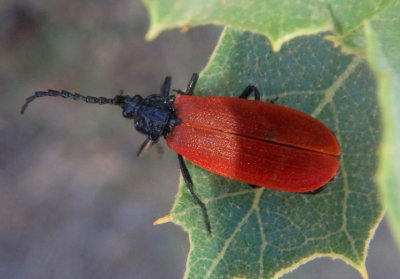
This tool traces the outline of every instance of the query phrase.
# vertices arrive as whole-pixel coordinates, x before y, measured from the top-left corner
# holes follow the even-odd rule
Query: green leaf
[[[328,189],[315,196],[281,192],[267,189],[254,189],[245,184],[210,173],[187,162],[197,193],[207,206],[212,226],[212,236],[207,235],[200,210],[182,182],[171,214],[172,221],[182,226],[189,234],[191,246],[185,278],[275,278],[295,268],[299,265],[315,257],[328,256],[342,259],[355,268],[366,278],[365,258],[368,244],[383,214],[374,180],[377,164],[376,152],[380,136],[380,115],[377,107],[375,79],[366,62],[359,57],[343,53],[323,38],[324,34],[297,38],[284,45],[279,52],[273,52],[269,41],[263,36],[227,28],[223,33],[216,49],[206,68],[202,73],[195,94],[204,96],[219,95],[237,97],[248,84],[256,85],[262,93],[263,102],[279,96],[278,103],[307,113],[321,120],[334,132],[340,143],[342,152],[338,177]]]
[[[363,21],[370,19],[387,7],[394,0],[366,0],[362,1],[354,0],[293,1],[263,0],[250,1],[246,0],[234,0],[224,1],[216,0],[202,1],[180,0],[173,1],[163,0],[143,0],[149,11],[151,25],[146,37],[151,40],[164,30],[173,28],[209,24],[222,25],[263,34],[269,38],[274,50],[279,50],[284,42],[301,35],[312,34],[323,31],[331,30],[338,34],[344,35],[362,25]]]
[[[378,78],[378,96],[382,112],[382,120],[384,129],[380,151],[380,165],[378,175],[378,180],[382,194],[383,202],[386,206],[389,220],[395,238],[400,248],[400,164],[398,163],[400,156],[400,4],[399,2],[371,21],[365,23],[364,28],[367,39],[367,56]]]
[[[198,92],[207,95],[227,94],[233,92],[238,94],[247,83],[253,83],[263,88],[266,95],[284,95],[288,100],[284,104],[308,112],[328,123],[334,119],[337,126],[329,126],[335,131],[341,132],[340,117],[347,116],[347,120],[360,118],[363,111],[366,122],[354,123],[353,138],[347,142],[364,148],[360,150],[371,156],[376,156],[378,139],[382,140],[380,147],[379,170],[377,178],[382,192],[383,203],[387,206],[389,218],[395,237],[400,245],[400,207],[398,203],[400,196],[400,166],[396,161],[400,154],[400,113],[398,109],[400,102],[399,92],[400,88],[400,2],[393,0],[369,1],[249,1],[207,1],[207,5],[201,2],[180,0],[172,2],[159,0],[144,0],[150,14],[151,25],[147,37],[152,38],[165,29],[204,24],[219,24],[263,34],[271,40],[271,47],[261,52],[256,43],[243,47],[243,43],[234,39],[229,43],[228,37],[233,31],[226,32],[200,81]],[[334,32],[324,37],[340,45],[343,52],[356,54],[358,56],[340,55],[352,59],[343,74],[339,74],[344,64],[337,62],[327,48],[315,49],[316,45],[299,44],[305,47],[302,54],[294,41],[284,45],[280,53],[267,53],[270,49],[279,50],[283,43],[300,36],[329,30]],[[343,153],[343,163],[358,169],[350,174],[357,173],[361,183],[370,178],[376,173],[375,158],[369,160],[370,167],[366,173],[364,156],[353,152]],[[353,101],[353,105],[335,101],[341,91],[351,92],[347,84],[355,80],[354,87],[361,96],[349,98],[345,93],[343,99]],[[374,77],[370,74],[368,82],[372,83],[375,78],[377,84],[363,84],[357,81],[366,73],[359,74],[357,69],[361,67],[367,72],[367,67],[362,58],[366,59],[374,72]],[[375,89],[378,94],[378,99],[382,113],[382,126],[384,130],[380,133],[379,116],[375,103],[365,105],[365,95],[369,97],[369,103],[373,99],[372,93]],[[379,214],[371,216],[371,224],[381,216],[381,207],[376,203],[376,193],[367,191],[375,196],[372,203],[369,196],[368,200]],[[341,256],[365,274],[364,264],[352,257]],[[321,86],[302,91],[296,87],[303,88],[305,79]],[[269,61],[275,57],[283,57],[294,60],[283,64]],[[350,189],[355,186],[354,177],[346,175],[342,178],[354,178],[342,184]],[[267,70],[259,66],[263,60],[267,60],[271,68]],[[321,79],[320,74],[328,70],[331,79]],[[324,120],[327,108],[331,109],[331,117]],[[247,69],[246,66],[253,65],[257,74]],[[341,142],[347,143],[339,134]],[[289,95],[284,92],[296,92]],[[254,40],[252,35],[247,40]],[[308,39],[303,36],[300,41]],[[372,233],[373,229],[365,231]],[[297,67],[298,71],[291,71]]]

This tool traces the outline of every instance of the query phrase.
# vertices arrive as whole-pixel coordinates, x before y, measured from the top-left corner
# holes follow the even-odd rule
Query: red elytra
[[[173,129],[172,133],[166,140],[169,147],[182,156],[200,167],[217,174],[256,186],[291,192],[306,192],[315,190],[323,186],[332,179],[338,170],[339,164],[340,147],[334,135],[326,126],[316,119],[302,112],[282,106],[258,101],[244,99],[224,97],[199,97],[182,95],[178,97],[174,104],[178,117],[182,122]]]

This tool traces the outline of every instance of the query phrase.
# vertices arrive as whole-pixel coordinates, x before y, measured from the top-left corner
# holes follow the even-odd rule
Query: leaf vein
[[[362,60],[363,59],[359,57],[355,57],[349,64],[347,67],[339,77],[333,83],[325,92],[325,96],[311,114],[314,118],[318,118],[317,117],[325,107],[325,106],[331,102],[335,94],[338,90],[345,82],[348,78],[355,70]]]
[[[205,273],[205,278],[210,278],[211,275],[220,261],[223,260],[225,254],[229,246],[232,242],[235,237],[240,231],[240,229],[248,219],[253,211],[257,208],[258,208],[258,203],[259,203],[262,192],[263,189],[257,189],[256,191],[255,189],[255,194],[253,202],[251,207],[246,214],[240,221],[232,233],[229,238],[227,238],[221,250],[217,255],[217,257],[213,260],[211,265],[206,274]]]

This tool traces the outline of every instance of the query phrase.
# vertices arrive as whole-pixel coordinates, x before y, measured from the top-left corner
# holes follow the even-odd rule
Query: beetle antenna
[[[20,113],[23,114],[30,103],[34,101],[37,98],[47,96],[51,96],[67,98],[93,104],[113,104],[118,105],[120,104],[115,103],[115,98],[96,97],[90,96],[84,96],[80,94],[76,93],[72,93],[65,90],[59,91],[58,91],[50,89],[47,91],[36,91],[35,94],[27,98],[21,108]]]

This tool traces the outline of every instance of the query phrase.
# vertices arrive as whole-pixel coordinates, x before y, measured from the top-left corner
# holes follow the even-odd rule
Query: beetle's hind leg
[[[328,183],[315,190],[310,191],[306,192],[302,192],[299,194],[309,195],[313,195],[318,194],[329,187],[329,181]]]
[[[275,104],[276,102],[279,98],[278,96],[272,99],[267,100],[267,102],[271,104]]]
[[[336,173],[334,177],[324,185],[317,189],[312,191],[307,192],[303,192],[300,194],[313,195],[317,194],[328,188],[332,182],[336,181],[337,177],[338,177],[338,173]]]
[[[191,79],[190,79],[186,89],[186,91],[178,90],[174,89],[173,91],[179,94],[184,95],[193,95],[194,93],[194,89],[196,85],[197,81],[199,77],[200,76],[196,73],[193,73]]]
[[[186,185],[195,201],[200,207],[203,213],[203,216],[206,229],[209,234],[211,234],[211,227],[209,218],[206,206],[199,198],[194,191],[194,186],[189,172],[187,168],[183,158],[182,155],[178,154],[178,157],[180,169],[184,180]]]
[[[239,96],[238,98],[248,99],[248,98],[254,91],[254,97],[256,101],[260,101],[260,94],[257,87],[252,85],[248,85]],[[267,101],[267,102],[271,104],[275,104],[275,103],[279,98],[280,97],[276,97],[272,99]]]
[[[239,96],[238,98],[248,99],[249,96],[253,93],[254,93],[254,97],[256,101],[260,101],[260,94],[256,86],[250,85],[248,86],[247,86]]]

